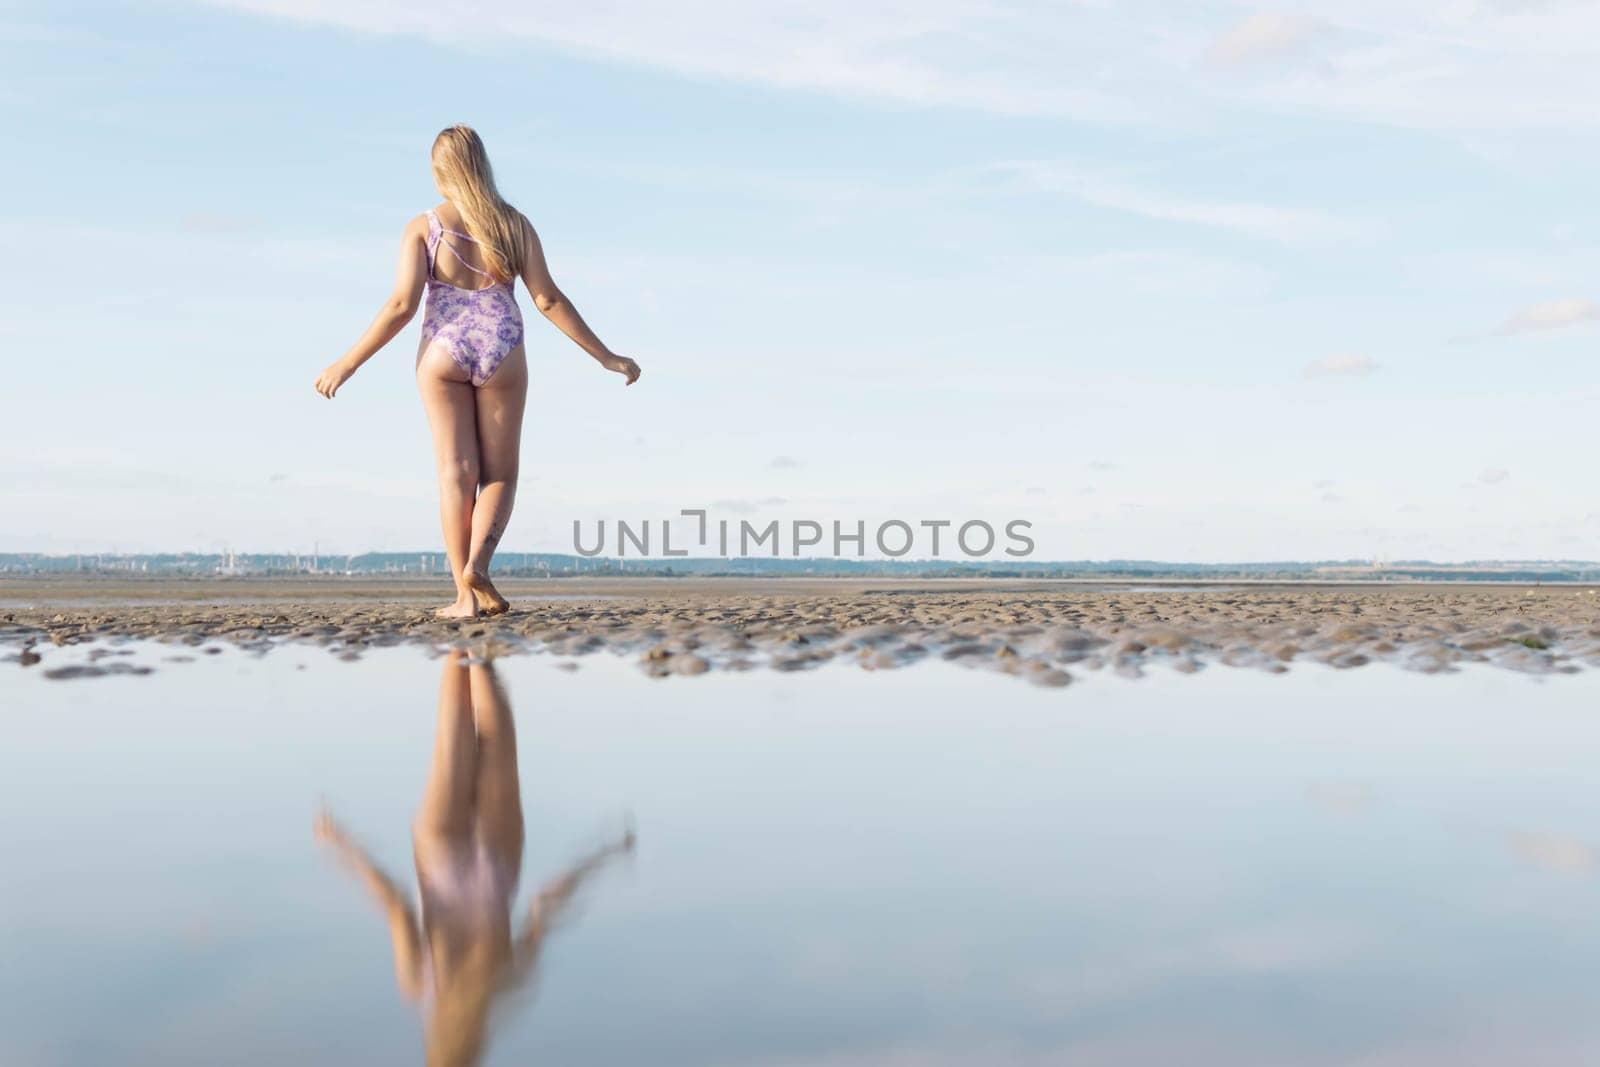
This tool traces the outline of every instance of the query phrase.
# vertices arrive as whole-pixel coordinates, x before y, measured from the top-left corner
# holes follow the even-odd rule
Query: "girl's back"
[[[464,239],[459,235],[467,233],[467,224],[457,209],[446,201],[432,210],[444,230],[455,232],[444,234],[433,262],[433,277],[437,280],[462,289],[480,289],[491,283],[488,277],[489,264],[479,245],[469,238]],[[514,285],[514,279],[506,283],[508,288]],[[448,239],[448,250],[445,243]]]

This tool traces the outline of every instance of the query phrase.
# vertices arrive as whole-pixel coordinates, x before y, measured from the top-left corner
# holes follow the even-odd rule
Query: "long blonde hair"
[[[468,234],[479,244],[488,273],[499,282],[509,282],[522,271],[526,238],[520,213],[502,198],[496,187],[491,166],[483,142],[475,130],[465,125],[456,125],[440,131],[432,147],[432,163],[435,180],[441,192],[461,212]]]

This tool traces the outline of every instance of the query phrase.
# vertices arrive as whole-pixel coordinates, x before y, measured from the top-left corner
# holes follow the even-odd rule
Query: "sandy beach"
[[[1156,664],[1191,672],[1213,663],[1277,672],[1301,661],[1347,668],[1382,662],[1431,673],[1474,662],[1538,674],[1600,666],[1600,594],[1588,587],[1397,585],[1240,585],[1163,587],[1049,582],[729,579],[506,581],[513,609],[504,616],[445,622],[430,615],[442,592],[438,582],[363,580],[29,580],[0,581],[0,633],[10,660],[32,666],[46,649],[105,640],[85,668],[117,654],[108,639],[139,638],[193,646],[222,642],[262,652],[285,642],[313,644],[347,657],[369,648],[405,643],[442,647],[465,642],[495,654],[538,652],[573,658],[602,651],[634,658],[649,673],[691,675],[719,669],[803,669],[838,660],[888,670],[934,657],[1011,674],[1043,686],[1067,685],[1076,670],[1108,670],[1131,677]]]

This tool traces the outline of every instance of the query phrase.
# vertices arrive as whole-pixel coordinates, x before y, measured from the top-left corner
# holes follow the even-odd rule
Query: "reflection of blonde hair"
[[[466,125],[456,125],[439,132],[432,149],[432,161],[434,176],[441,192],[461,212],[468,233],[478,244],[484,256],[487,272],[499,282],[508,282],[522,271],[525,237],[519,212],[502,198],[496,187],[491,166],[483,142],[475,130]]]

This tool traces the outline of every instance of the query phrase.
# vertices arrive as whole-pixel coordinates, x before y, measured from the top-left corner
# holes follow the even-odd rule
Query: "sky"
[[[311,382],[353,343],[390,290],[401,229],[436,200],[427,157],[436,130],[463,121],[483,133],[504,194],[538,226],[555,277],[610,347],[640,361],[645,377],[627,390],[537,315],[522,292],[532,380],[519,502],[505,551],[571,551],[574,522],[664,520],[692,507],[735,521],[1029,520],[1037,559],[1600,559],[1600,505],[1588,490],[1597,443],[1600,228],[1592,210],[1600,121],[1600,8],[1561,0],[1428,0],[1267,6],[1172,0],[587,3],[320,0],[0,6],[0,95],[9,115],[0,180],[7,243],[0,297],[0,551],[439,551],[433,455],[411,370],[420,318],[327,402]]]

